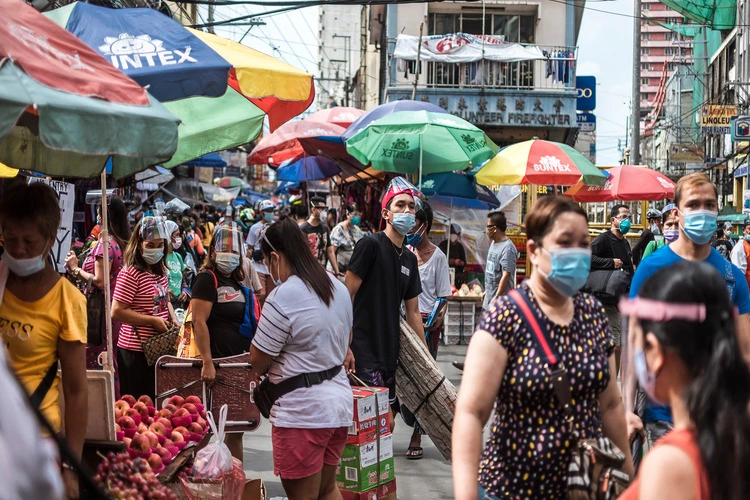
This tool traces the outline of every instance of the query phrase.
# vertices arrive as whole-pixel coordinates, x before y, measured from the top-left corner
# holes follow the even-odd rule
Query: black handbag
[[[629,273],[620,268],[616,270],[599,270],[591,271],[585,286],[583,288],[584,291],[593,295],[606,305],[616,305],[621,297],[628,294],[632,278]]]
[[[84,291],[87,301],[87,344],[93,346],[97,346],[103,343],[107,320],[105,308],[105,299],[103,291],[93,285],[93,275],[87,281]]]

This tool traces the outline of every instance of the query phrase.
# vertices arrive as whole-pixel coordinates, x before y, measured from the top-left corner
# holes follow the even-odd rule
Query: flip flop
[[[422,458],[423,456],[423,451],[422,447],[416,447],[410,446],[407,451],[406,458],[412,460],[417,460]]]
[[[454,367],[462,371],[464,370],[464,362],[454,361],[453,360],[452,364]]]

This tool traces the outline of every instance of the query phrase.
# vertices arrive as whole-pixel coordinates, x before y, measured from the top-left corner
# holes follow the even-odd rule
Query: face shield
[[[414,198],[415,206],[415,212],[420,210],[422,207],[422,193],[412,184],[403,177],[395,177],[390,183],[385,191],[381,200],[381,204],[382,208],[387,208],[390,201],[395,197],[401,194],[409,194]]]
[[[235,222],[227,222],[216,227],[213,234],[213,240],[214,250],[218,253],[233,253],[242,255],[242,233]]]
[[[147,216],[142,218],[139,234],[143,241],[150,241],[158,239],[162,239],[169,240],[171,236],[166,226],[164,217],[158,216]]]

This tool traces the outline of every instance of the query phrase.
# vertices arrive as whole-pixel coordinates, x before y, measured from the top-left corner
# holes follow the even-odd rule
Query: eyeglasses
[[[492,224],[487,224],[487,226],[485,227],[489,228],[493,227],[497,227],[496,225]]]
[[[630,215],[620,215],[618,216],[613,218],[623,220],[628,220],[632,221],[632,216]]]

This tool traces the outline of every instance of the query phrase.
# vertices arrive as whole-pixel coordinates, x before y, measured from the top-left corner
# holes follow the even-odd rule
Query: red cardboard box
[[[339,490],[342,496],[342,500],[378,500],[378,494],[379,488],[373,488],[364,492],[357,492],[349,491],[341,489]]]
[[[378,500],[390,500],[396,498],[396,480],[394,479],[384,484],[381,484],[378,488],[378,492],[377,496]]]
[[[353,387],[354,413],[352,423],[349,428],[347,444],[362,444],[374,441],[379,427],[381,435],[390,433],[390,425],[388,393],[388,388],[369,387]]]

